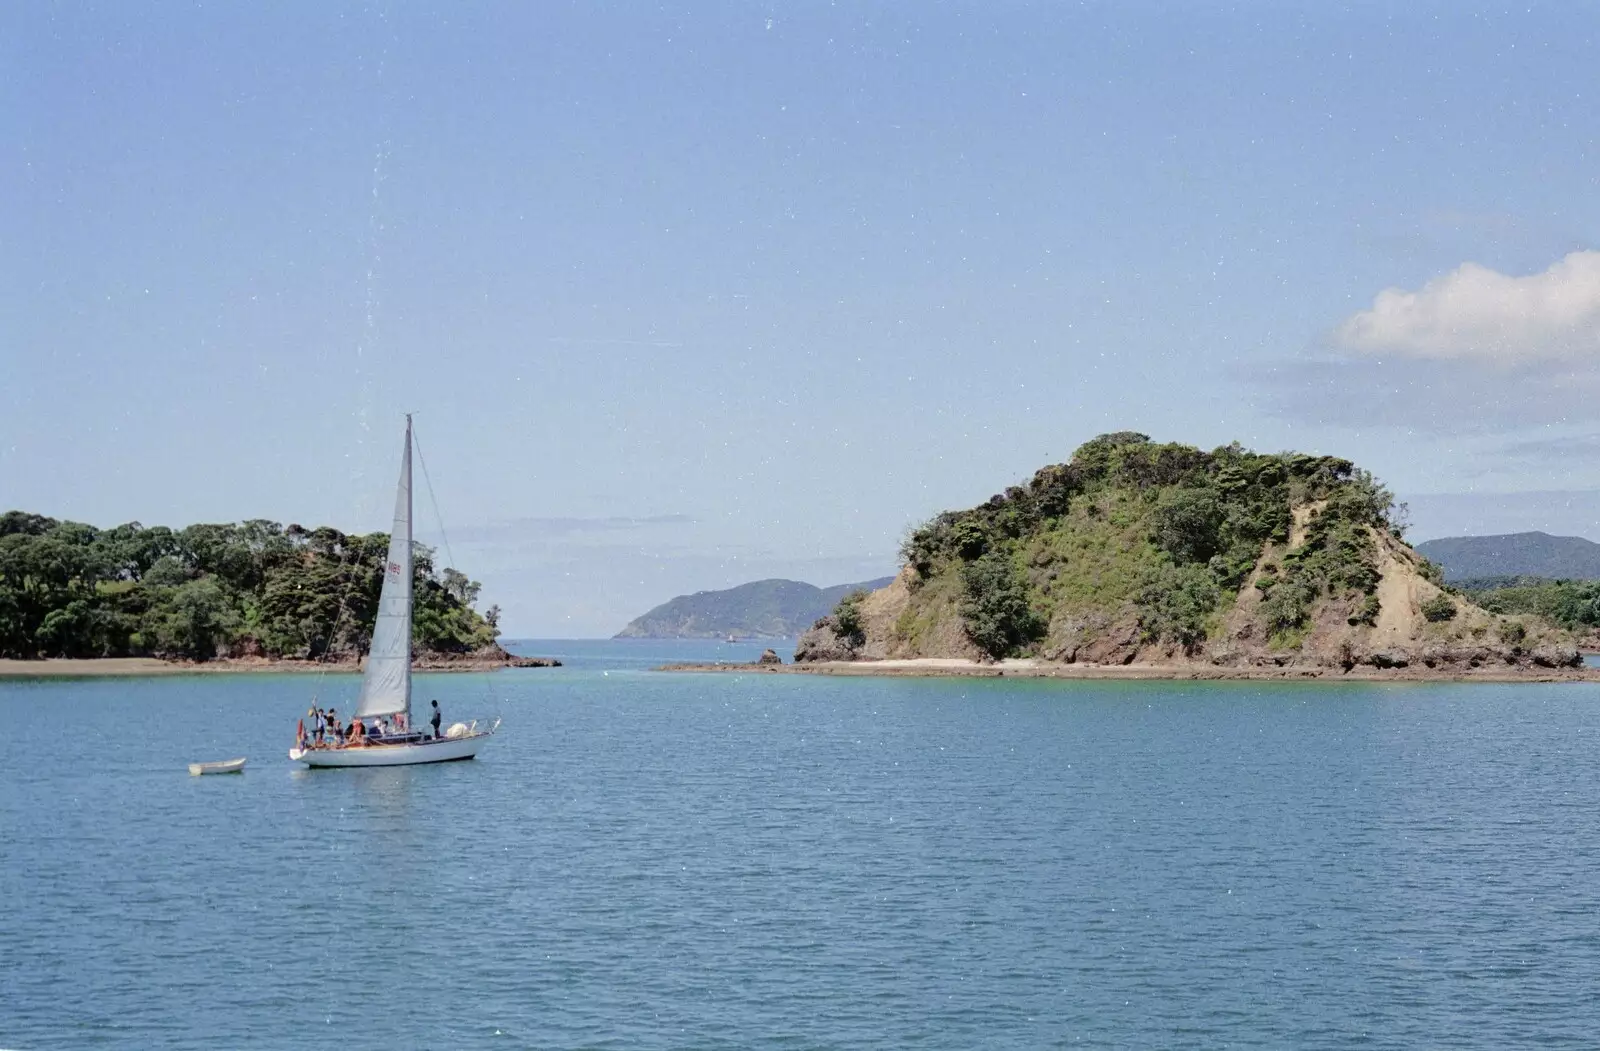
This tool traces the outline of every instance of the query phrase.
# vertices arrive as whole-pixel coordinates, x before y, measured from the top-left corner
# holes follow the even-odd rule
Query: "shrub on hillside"
[[[865,643],[865,631],[861,619],[860,604],[867,596],[866,591],[858,589],[847,594],[836,606],[833,614],[835,627],[838,635],[854,647],[859,647]]]
[[[1306,581],[1287,579],[1279,582],[1261,603],[1260,613],[1269,637],[1299,628],[1306,622],[1310,604],[1316,596],[1316,592]]]
[[[1321,597],[1337,598],[1355,595],[1372,596],[1381,578],[1370,528],[1376,499],[1369,491],[1342,498],[1337,491],[1324,509],[1309,522],[1304,543],[1284,555],[1280,585],[1273,587],[1261,608],[1271,635],[1302,626],[1309,615],[1311,604]],[[1367,604],[1363,603],[1349,623],[1365,623]],[[1375,622],[1376,607],[1370,611]],[[1359,488],[1359,478],[1352,485]]]
[[[965,565],[962,570],[963,594],[960,610],[966,632],[973,642],[987,655],[997,659],[1014,654],[1019,648],[1043,636],[1045,622],[1031,609],[1027,584],[1007,557],[991,552]]]
[[[950,531],[951,541],[957,554],[965,560],[973,560],[983,555],[989,546],[989,538],[987,532],[979,521],[971,518],[964,518],[953,525]]]
[[[1352,626],[1364,625],[1373,627],[1381,610],[1380,600],[1376,594],[1367,596],[1347,619],[1347,623]]]
[[[1211,573],[1203,566],[1164,563],[1148,576],[1137,597],[1141,632],[1146,641],[1167,641],[1177,643],[1190,652],[1206,638],[1207,620],[1220,601],[1221,593]]]
[[[1205,563],[1218,553],[1223,544],[1222,531],[1226,517],[1214,489],[1199,487],[1183,487],[1164,494],[1157,505],[1153,540],[1178,563]]]
[[[1433,598],[1424,602],[1420,606],[1420,611],[1428,622],[1441,622],[1453,619],[1457,614],[1457,608],[1455,604],[1447,595],[1440,593]]]

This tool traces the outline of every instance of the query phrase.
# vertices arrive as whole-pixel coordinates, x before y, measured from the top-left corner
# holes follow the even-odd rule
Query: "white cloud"
[[[1522,277],[1510,276],[1470,262],[1412,292],[1391,287],[1378,294],[1372,307],[1350,317],[1336,330],[1335,339],[1342,348],[1364,354],[1513,364],[1540,361],[1600,360],[1600,251],[1572,252],[1541,273]]]

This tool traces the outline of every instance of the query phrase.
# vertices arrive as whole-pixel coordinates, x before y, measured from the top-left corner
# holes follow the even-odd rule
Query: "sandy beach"
[[[152,658],[106,658],[102,659],[65,659],[31,660],[0,659],[0,678],[44,677],[144,676],[181,673],[192,669],[185,666]]]
[[[1198,664],[1166,665],[1149,664],[1101,665],[1082,663],[1066,664],[1030,659],[1010,659],[992,663],[943,658],[923,658],[774,665],[746,663],[672,664],[659,667],[657,671],[756,674],[800,674],[845,676],[960,677],[997,677],[1079,679],[1173,680],[1178,681],[1221,680],[1408,682],[1533,682],[1600,681],[1600,668],[1547,668],[1489,667],[1467,670],[1420,667],[1382,669],[1360,666],[1347,671],[1338,668],[1278,666],[1229,667]]]
[[[18,660],[0,658],[0,678],[116,677],[197,674],[319,673],[334,674],[359,674],[359,664],[247,658],[196,662],[167,661],[155,658],[125,658]],[[424,660],[413,664],[413,670],[419,672],[482,672],[517,666],[530,667],[557,663],[539,659],[515,659],[522,663]]]

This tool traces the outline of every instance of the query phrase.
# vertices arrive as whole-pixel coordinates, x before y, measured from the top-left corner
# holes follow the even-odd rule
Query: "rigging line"
[[[413,422],[412,433],[412,439],[427,487],[431,505],[434,511],[437,522],[450,567],[459,570],[453,556],[437,501],[435,492],[432,486],[422,449],[420,441],[417,437],[415,427]]]
[[[452,568],[459,569],[455,562],[435,493],[427,467],[424,453],[413,422],[411,427],[412,435],[412,442],[416,452],[418,462],[421,467],[430,502],[433,508],[448,562]],[[486,699],[492,702],[494,698],[493,690],[486,670],[482,674],[483,691]]]

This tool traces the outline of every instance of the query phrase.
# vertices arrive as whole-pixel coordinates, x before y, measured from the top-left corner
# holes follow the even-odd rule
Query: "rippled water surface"
[[[284,755],[313,690],[347,708],[355,679],[268,675],[0,683],[0,1046],[12,1048],[763,1047],[1594,1047],[1600,1023],[1600,690],[1591,685],[1366,686],[913,680],[651,674],[658,659],[751,654],[761,647],[546,643],[524,648],[569,659],[562,669],[418,678],[418,698],[439,697],[448,718],[502,714],[504,730],[477,762],[385,770],[300,771]],[[189,778],[187,761],[249,755],[244,776]]]

